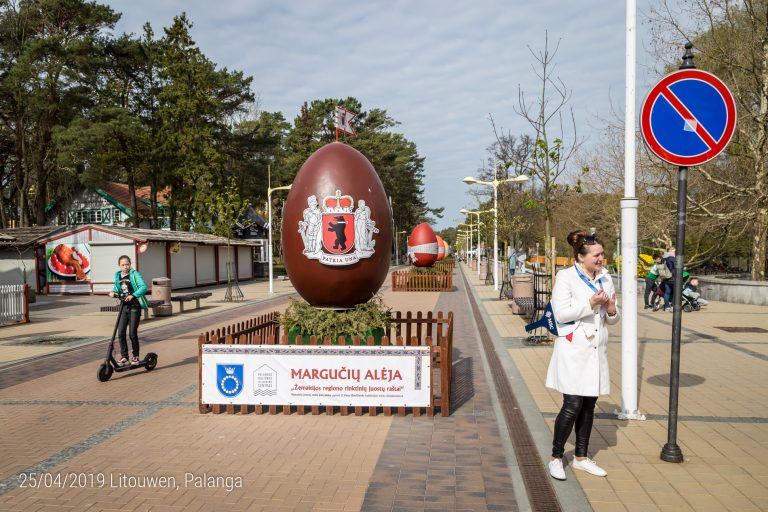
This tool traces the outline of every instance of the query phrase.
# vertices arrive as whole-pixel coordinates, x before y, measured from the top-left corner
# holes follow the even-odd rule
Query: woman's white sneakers
[[[563,458],[557,458],[553,459],[549,462],[549,471],[551,476],[555,479],[565,481],[566,477],[563,465]]]
[[[603,477],[607,476],[607,472],[596,464],[593,460],[589,458],[585,458],[581,460],[574,458],[572,462],[573,468],[585,471],[591,474],[596,476]],[[551,469],[551,462],[550,467]]]
[[[572,467],[589,473],[596,476],[603,477],[607,476],[607,472],[601,468],[591,459],[587,458],[580,460],[574,458],[572,461]],[[550,475],[557,480],[566,481],[566,476],[563,464],[563,459],[553,459],[548,463]]]

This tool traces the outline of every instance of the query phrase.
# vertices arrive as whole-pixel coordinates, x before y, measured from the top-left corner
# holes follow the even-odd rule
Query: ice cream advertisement
[[[53,243],[46,246],[46,263],[48,278],[48,282],[67,281],[88,281],[91,266],[90,257],[90,244],[81,244]]]

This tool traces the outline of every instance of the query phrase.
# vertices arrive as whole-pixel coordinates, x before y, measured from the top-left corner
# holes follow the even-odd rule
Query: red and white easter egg
[[[427,223],[422,223],[415,227],[408,239],[408,251],[409,257],[413,265],[419,267],[427,267],[432,266],[437,259],[438,255],[438,242],[437,237],[431,227]]]
[[[438,243],[438,252],[437,261],[442,261],[446,256],[446,249],[447,249],[445,241],[438,235],[436,235],[436,236]]]

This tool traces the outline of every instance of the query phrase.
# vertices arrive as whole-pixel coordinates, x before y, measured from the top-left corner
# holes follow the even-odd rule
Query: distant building
[[[123,227],[133,226],[134,213],[131,207],[132,203],[127,184],[112,182],[104,182],[101,187],[82,189],[70,199],[59,198],[55,200],[46,207],[46,215],[45,224],[51,226],[67,225],[74,226],[90,224],[106,226]],[[140,228],[151,228],[150,222],[152,205],[150,187],[135,187],[138,213],[141,219]],[[167,209],[168,203],[166,195],[167,189],[157,193],[154,201],[158,211],[159,229],[170,230],[170,221]]]
[[[228,282],[228,277],[245,280],[260,276],[261,267],[260,260],[265,251],[263,239],[228,239],[218,236],[198,233],[118,227],[89,224],[82,226],[47,226],[0,230],[0,284],[19,284],[25,280],[36,292],[65,293],[107,293],[112,289],[119,256],[128,255],[149,286],[155,278],[164,277],[171,278],[173,290]]]
[[[18,284],[26,281],[37,292],[64,293],[103,293],[110,290],[119,254],[126,254],[132,257],[136,268],[140,269],[148,283],[155,277],[171,277],[173,289],[207,285],[226,282],[228,274],[243,280],[267,276],[268,255],[267,240],[268,234],[266,221],[249,207],[233,228],[231,241],[218,236],[189,232],[170,231],[167,190],[157,194],[155,199],[160,225],[159,229],[150,229],[151,208],[150,187],[135,188],[141,228],[133,228],[131,198],[126,184],[106,181],[101,187],[81,190],[69,199],[59,198],[46,207],[46,222],[44,226],[0,230],[0,284]],[[59,256],[82,263],[82,272],[78,273],[61,262]]]

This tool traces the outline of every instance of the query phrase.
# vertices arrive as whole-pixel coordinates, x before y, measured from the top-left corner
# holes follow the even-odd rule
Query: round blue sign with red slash
[[[682,166],[693,166],[702,164],[716,157],[729,143],[735,130],[737,113],[734,98],[727,86],[713,74],[695,69],[685,69],[667,75],[652,88],[642,105],[640,122],[641,132],[649,149],[661,159],[672,164]]]

